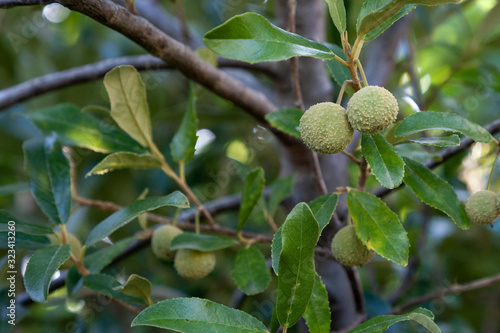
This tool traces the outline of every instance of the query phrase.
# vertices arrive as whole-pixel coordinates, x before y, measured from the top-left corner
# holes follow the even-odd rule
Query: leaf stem
[[[348,85],[350,80],[345,80],[340,90],[336,103],[340,105],[347,86]]]
[[[362,77],[362,82],[364,87],[368,86],[369,85],[367,79],[362,65],[359,59],[357,58],[354,60],[359,69],[360,73]]]
[[[195,232],[197,235],[200,234],[200,211],[201,210],[197,209],[195,215]]]
[[[179,164],[179,176],[182,182],[183,180],[184,184],[186,182],[185,175],[185,165],[184,161],[180,161]]]

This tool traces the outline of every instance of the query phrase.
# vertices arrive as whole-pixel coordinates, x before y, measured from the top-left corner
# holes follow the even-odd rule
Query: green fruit
[[[397,101],[393,94],[384,88],[376,86],[369,86],[360,90],[354,94],[348,103],[347,110],[347,115],[350,123],[353,128],[365,134],[375,134],[386,128],[396,120],[399,109]]]
[[[214,252],[202,252],[194,250],[186,249],[180,249],[175,256],[174,266],[179,275],[186,279],[193,280],[197,280],[202,278],[208,275],[214,269],[216,262],[216,258]]]
[[[331,247],[333,255],[338,262],[346,266],[361,266],[369,262],[374,257],[375,253],[373,250],[369,250],[359,239],[356,234],[354,225],[350,225],[343,228],[337,232],[332,241]]]
[[[183,232],[182,230],[174,226],[169,225],[165,225],[157,229],[153,234],[151,240],[151,244],[152,250],[155,256],[160,259],[170,262],[174,260],[175,252],[170,249],[170,246],[172,239]]]
[[[347,118],[346,111],[343,107],[337,104],[328,102],[312,105],[303,115],[300,120],[300,131],[302,139],[309,148],[317,152],[324,154],[333,154],[338,153],[345,149],[353,139],[353,130]]]
[[[479,191],[470,196],[465,205],[465,208],[467,215],[472,222],[478,224],[490,224],[498,217],[500,209],[500,205],[496,193],[489,191]]]
[[[72,254],[78,259],[80,259],[81,254],[82,250],[82,245],[78,238],[73,235],[74,234],[66,233],[67,237],[67,243],[70,245]],[[61,232],[55,232],[55,234],[50,236],[49,237],[51,241],[51,244],[62,244],[62,237]],[[73,262],[69,257],[60,267],[60,269],[66,269],[70,268],[73,264]]]

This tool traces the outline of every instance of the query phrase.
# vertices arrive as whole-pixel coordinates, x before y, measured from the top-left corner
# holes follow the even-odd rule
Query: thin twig
[[[347,273],[355,299],[357,313],[363,316],[366,316],[365,304],[362,285],[356,268],[351,266],[344,266],[345,272]]]
[[[297,107],[303,110],[305,109],[300,84],[298,64],[298,57],[294,57],[290,59],[290,60],[293,90],[295,98],[295,103]],[[296,21],[296,8],[297,4],[296,0],[288,0],[288,31],[294,33],[295,33],[296,24],[295,19]]]
[[[185,44],[190,45],[191,41],[191,35],[190,37],[189,27],[186,18],[185,13],[182,6],[181,0],[175,0],[174,3],[176,13],[179,20],[182,36],[182,40]]]
[[[314,162],[315,179],[317,184],[317,186],[322,194],[327,194],[328,190],[322,173],[321,166],[319,160],[318,153],[312,151],[312,155]]]
[[[349,158],[349,160],[350,160],[360,166],[362,162],[358,159],[352,154],[348,152],[345,150],[344,150],[340,152]]]

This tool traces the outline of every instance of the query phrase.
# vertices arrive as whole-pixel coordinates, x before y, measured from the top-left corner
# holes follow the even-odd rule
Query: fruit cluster
[[[395,121],[399,110],[397,100],[389,91],[384,88],[376,86],[369,86],[360,90],[353,95],[349,102],[346,110],[341,105],[330,102],[326,102],[313,105],[303,115],[300,120],[300,130],[301,136],[304,142],[310,149],[323,154],[333,154],[338,153],[345,149],[353,139],[354,129],[366,134],[374,134],[379,132],[386,128]]]

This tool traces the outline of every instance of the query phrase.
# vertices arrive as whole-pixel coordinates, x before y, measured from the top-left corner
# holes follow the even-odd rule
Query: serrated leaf
[[[327,60],[326,62],[328,70],[339,86],[342,86],[345,81],[351,80],[351,76],[348,68],[338,61],[336,60]],[[325,43],[326,46],[330,49],[342,59],[347,61],[347,57],[341,47],[337,45],[333,44]]]
[[[328,294],[319,274],[315,273],[315,278],[313,290],[311,297],[307,305],[304,315],[305,320],[310,332],[321,333],[329,333],[331,325],[331,315]]]
[[[291,175],[284,178],[279,179],[273,182],[269,187],[270,191],[268,203],[267,208],[269,215],[274,216],[281,202],[285,199],[291,194],[295,180],[295,175]]]
[[[308,204],[314,215],[319,225],[319,233],[321,234],[322,230],[328,225],[332,217],[337,205],[338,199],[338,194],[333,193],[329,193],[316,198]]]
[[[404,173],[404,162],[395,149],[385,138],[384,136],[378,133],[373,135],[362,134],[362,154],[366,159],[376,179],[385,187],[391,189],[400,185],[402,181]]]
[[[427,130],[442,130],[456,132],[460,133],[468,137],[477,142],[486,143],[490,143],[493,139],[490,133],[486,129],[456,114],[451,113],[426,111],[416,113],[404,119],[397,128],[393,134],[397,137],[401,137]]]
[[[396,142],[397,145],[409,143],[416,143],[421,145],[430,146],[443,147],[456,146],[460,146],[460,137],[455,134],[451,134],[453,135],[442,137],[425,137],[414,139],[409,139]]]
[[[136,274],[131,274],[124,285],[115,287],[114,290],[119,291],[124,294],[130,296],[143,299],[147,305],[150,303],[150,299],[152,286],[149,280]]]
[[[85,244],[88,247],[94,244],[100,240],[108,236],[115,231],[128,223],[143,213],[149,211],[166,206],[171,206],[181,208],[189,208],[189,203],[187,198],[180,192],[176,191],[167,196],[159,197],[152,197],[136,201],[128,206],[114,213],[104,220],[102,221],[91,231]]]
[[[409,313],[400,315],[388,315],[378,316],[371,319],[363,323],[348,333],[378,333],[383,332],[393,325],[399,322],[410,320],[415,320],[415,318],[419,318],[416,321],[420,323],[423,322],[428,326],[424,326],[432,333],[441,333],[441,331],[433,321],[434,316],[431,312],[423,308],[419,308]],[[430,321],[434,326],[428,324]],[[424,319],[424,317],[428,319]]]
[[[97,293],[128,303],[143,303],[143,300],[140,298],[126,295],[116,289],[120,287],[121,285],[116,279],[108,275],[102,274],[89,274],[83,278],[83,286]]]
[[[238,60],[253,63],[267,61],[279,61],[288,59],[297,56],[307,56],[325,60],[334,58],[335,56],[330,50],[323,45],[300,36],[286,31],[271,24],[267,19],[260,15],[255,13],[246,13],[235,16],[219,26],[206,33],[203,39],[206,46],[216,53],[226,58]]]
[[[346,29],[346,12],[343,0],[326,0],[327,4],[328,4],[329,12],[331,18],[333,22],[340,34],[344,34],[343,33]]]
[[[138,143],[125,133],[119,129],[86,113],[80,111],[79,107],[69,104],[60,104],[25,115],[32,122],[45,134],[56,133],[63,144],[67,145],[83,147],[99,152],[105,153],[121,151],[127,151],[139,153],[144,153],[145,149]]]
[[[201,332],[212,333],[220,332],[229,333],[267,333],[267,329],[262,323],[252,316],[242,311],[230,308],[205,299],[193,298],[177,298],[159,302],[143,310],[133,321],[131,326],[151,326],[183,333]]]
[[[119,169],[129,168],[140,169],[157,168],[161,168],[161,161],[156,157],[152,155],[148,154],[139,154],[128,152],[118,152],[107,156],[100,162],[90,171],[86,175],[86,177],[93,175],[102,175],[108,172],[113,171]]]
[[[40,249],[34,252],[27,265],[24,277],[24,283],[26,290],[33,301],[42,303],[46,302],[50,283],[54,274],[65,261],[70,258],[71,249],[70,245],[55,245]]]
[[[302,317],[311,296],[314,284],[314,276],[315,272],[314,263],[314,250],[319,237],[319,226],[310,208],[304,203],[299,203],[290,213],[287,217],[282,229],[282,249],[279,261],[279,266],[277,300],[277,316],[279,321],[282,326],[291,327]]]
[[[111,115],[121,129],[123,130],[144,147],[150,147],[152,140],[152,127],[150,117],[149,106],[148,106],[145,86],[138,71],[132,66],[128,65],[116,67],[105,75],[104,80],[104,84],[109,96],[111,104]]]
[[[231,247],[237,245],[238,241],[234,239],[222,236],[203,234],[198,234],[187,232],[182,233],[173,238],[169,247],[173,250],[184,249],[188,249],[195,250],[203,252],[210,252],[219,250]]]
[[[262,168],[256,168],[247,174],[243,191],[240,210],[239,214],[239,218],[237,228],[237,232],[241,231],[250,217],[251,214],[258,201],[261,196],[265,183],[264,172]]]
[[[170,148],[172,157],[176,162],[187,162],[194,156],[196,143],[198,138],[196,134],[197,130],[197,124],[198,122],[196,114],[195,99],[194,90],[192,85],[190,85],[188,108],[184,115],[179,129],[174,136],[170,144]]]
[[[35,138],[27,141],[23,144],[24,156],[24,164],[26,175],[28,179],[31,193],[41,209],[51,221],[58,224],[62,224],[66,223],[70,215],[71,203],[70,167],[69,162],[62,152],[62,148],[55,135],[43,139]]]
[[[304,113],[302,110],[294,108],[286,108],[266,114],[265,118],[272,126],[287,134],[288,134],[300,139],[301,135],[298,129],[299,127],[301,117]]]
[[[423,165],[409,158],[404,158],[406,164],[405,169],[404,183],[425,203],[443,212],[447,215],[462,229],[468,229],[470,226],[470,222],[465,211],[464,207],[459,200],[457,195],[452,186]]]
[[[368,248],[373,250],[381,256],[398,264],[404,266],[408,264],[409,244],[407,234],[400,221],[398,216],[388,208],[386,204],[378,198],[368,193],[355,190],[350,190],[347,197],[348,208],[354,223],[357,236]]]
[[[282,249],[282,232],[283,224],[277,231],[274,235],[273,237],[271,249],[272,264],[273,270],[277,276],[279,273],[279,261]]]
[[[98,250],[85,256],[83,262],[85,267],[93,274],[98,273],[109,264],[135,240],[135,237],[130,237],[119,241],[112,245]],[[74,295],[83,285],[83,277],[79,273],[76,266],[73,266],[69,269],[66,281],[66,287],[69,295]]]
[[[231,270],[231,274],[237,286],[247,295],[254,295],[262,292],[267,288],[271,280],[271,276],[264,256],[261,251],[253,247],[243,248],[237,254],[234,268]]]

